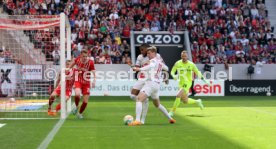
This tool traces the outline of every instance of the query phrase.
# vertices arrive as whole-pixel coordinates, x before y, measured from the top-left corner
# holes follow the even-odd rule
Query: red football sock
[[[82,114],[85,109],[87,105],[87,103],[85,102],[83,102],[80,109],[79,113]]]
[[[78,107],[80,99],[80,96],[75,96],[75,103],[76,107]]]
[[[56,112],[58,112],[61,108],[61,104],[59,103],[56,107]]]
[[[51,109],[51,105],[52,105],[55,99],[55,97],[54,96],[50,96],[49,101],[49,109]]]

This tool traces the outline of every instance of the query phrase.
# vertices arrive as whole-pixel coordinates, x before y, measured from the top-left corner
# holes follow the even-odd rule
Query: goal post
[[[69,100],[66,105],[65,92],[65,65],[66,59],[71,59],[71,27],[67,16],[63,12],[59,15],[11,15],[1,14],[0,17],[0,119],[38,119],[59,118],[59,116],[48,116],[47,114],[49,97],[54,88],[54,83],[57,76],[61,71],[61,95],[56,100],[51,109],[55,109],[55,105],[60,102],[61,104],[60,118],[65,119],[68,114],[71,110],[71,101]]]

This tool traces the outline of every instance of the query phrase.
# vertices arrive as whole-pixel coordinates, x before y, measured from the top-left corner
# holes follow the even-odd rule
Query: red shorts
[[[76,80],[74,84],[75,88],[77,88],[81,89],[82,93],[82,95],[90,95],[90,84],[87,84],[81,83],[77,81]]]
[[[61,93],[61,87],[59,86],[53,91],[56,92],[59,97]],[[66,96],[70,97],[72,93],[72,90],[66,90]]]

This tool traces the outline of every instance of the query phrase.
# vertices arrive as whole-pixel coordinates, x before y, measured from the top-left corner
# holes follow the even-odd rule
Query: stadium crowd
[[[4,9],[7,13],[16,15],[21,14],[41,15],[43,14],[54,15],[63,12],[69,17],[71,26],[72,33],[71,37],[72,41],[72,52],[74,57],[78,56],[83,48],[89,50],[91,54],[91,58],[98,64],[131,64],[129,39],[131,30],[140,31],[169,31],[173,34],[174,31],[189,30],[193,58],[193,62],[198,63],[205,63],[216,64],[227,63],[231,64],[248,63],[254,63],[258,61],[269,64],[276,62],[276,40],[273,32],[275,28],[271,26],[267,16],[268,13],[263,0],[73,0],[69,1],[51,0],[7,0],[4,4]],[[51,37],[53,45],[45,52],[47,57],[53,59],[55,48],[54,44],[58,43],[58,35]],[[40,40],[35,38],[34,40]]]

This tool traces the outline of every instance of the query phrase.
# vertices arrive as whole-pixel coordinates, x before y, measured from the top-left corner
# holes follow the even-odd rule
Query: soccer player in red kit
[[[56,107],[56,111],[52,111],[51,107],[54,101],[56,96],[60,96],[61,92],[60,77],[60,73],[56,82],[56,87],[54,91],[52,93],[49,98],[49,102],[48,115],[53,116],[55,116],[58,111],[60,110],[61,106],[60,102]],[[75,80],[75,70],[73,69],[66,71],[66,101],[68,101],[70,97],[72,92],[72,88],[74,84]],[[66,62],[66,68],[70,68],[69,67],[72,61],[68,60]]]
[[[94,62],[88,58],[88,51],[86,50],[82,50],[80,56],[77,57],[73,62],[70,67],[71,68],[76,65],[76,75],[78,75],[78,76],[75,81],[75,103],[76,107],[72,112],[74,115],[77,114],[77,117],[81,119],[83,118],[82,112],[83,113],[87,105],[90,94],[90,85],[93,89],[95,86],[95,82],[96,77],[95,72]],[[81,92],[83,96],[83,101],[79,111],[78,113],[78,108]],[[92,71],[94,77],[91,86],[90,84],[91,74]]]

